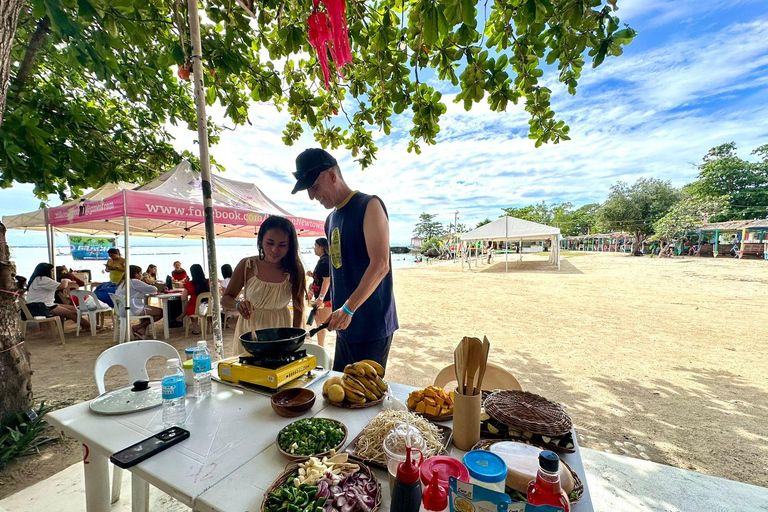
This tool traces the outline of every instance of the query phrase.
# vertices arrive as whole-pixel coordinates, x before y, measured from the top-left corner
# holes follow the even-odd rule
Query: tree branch
[[[38,22],[36,30],[32,36],[23,60],[20,67],[13,84],[16,90],[22,90],[32,70],[36,56],[49,32],[49,28],[50,22],[48,17],[44,17]]]

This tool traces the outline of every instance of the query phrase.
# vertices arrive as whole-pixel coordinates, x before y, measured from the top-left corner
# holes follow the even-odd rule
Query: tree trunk
[[[645,237],[638,233],[634,233],[635,241],[633,255],[636,256],[641,256],[643,255],[642,251],[643,243],[645,239]]]
[[[6,227],[0,222],[0,420],[4,420],[8,415],[17,411],[29,409],[31,406],[32,396],[30,356],[23,343],[19,322],[20,318],[15,306],[16,292],[15,273],[15,264],[10,261],[10,251],[5,239]]]
[[[12,47],[16,32],[18,19],[20,11],[24,3],[24,0],[0,0],[0,124],[1,126],[6,103],[6,98],[10,80],[10,56]]]

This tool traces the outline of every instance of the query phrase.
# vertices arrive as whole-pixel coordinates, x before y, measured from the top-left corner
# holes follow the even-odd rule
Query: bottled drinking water
[[[197,341],[197,347],[193,354],[194,390],[195,398],[199,400],[211,396],[211,355],[205,340]]]
[[[185,401],[186,387],[184,374],[179,362],[179,358],[167,359],[167,369],[162,381],[163,423],[166,429],[172,426],[184,427],[186,418]]]

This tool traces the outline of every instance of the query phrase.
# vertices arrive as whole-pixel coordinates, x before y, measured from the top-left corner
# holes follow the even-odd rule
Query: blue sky
[[[457,90],[440,84],[449,111],[442,117],[437,146],[422,146],[422,155],[407,154],[408,117],[395,118],[392,135],[376,134],[379,150],[376,164],[363,172],[345,150],[334,152],[351,187],[383,197],[391,215],[393,244],[406,244],[420,212],[436,213],[440,222],[452,222],[457,209],[460,222],[473,226],[485,217],[496,218],[504,206],[520,206],[540,201],[569,201],[577,205],[604,200],[611,184],[619,180],[632,182],[641,177],[657,177],[680,186],[695,179],[696,165],[712,146],[735,140],[741,157],[749,159],[749,152],[768,141],[768,4],[765,0],[735,0],[727,3],[713,0],[618,0],[618,16],[640,33],[621,58],[608,58],[597,70],[585,67],[575,96],[570,96],[546,75],[553,90],[552,102],[559,118],[570,124],[572,141],[538,148],[526,137],[528,117],[521,106],[511,106],[505,114],[491,113],[483,103],[468,113],[452,101]],[[284,147],[280,135],[287,118],[268,106],[253,106],[250,126],[223,132],[221,142],[210,151],[227,168],[226,177],[254,182],[270,197],[296,215],[323,219],[327,213],[320,205],[310,203],[305,194],[290,195],[294,158],[303,148],[317,145],[308,133],[294,147]],[[4,215],[34,210],[38,204],[28,185],[18,185],[9,190],[0,190],[0,213]],[[43,236],[10,231],[9,242],[14,245],[44,244]],[[196,151],[194,134],[175,128],[177,148]]]

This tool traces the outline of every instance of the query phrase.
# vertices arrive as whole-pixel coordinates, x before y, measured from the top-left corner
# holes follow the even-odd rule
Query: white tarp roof
[[[124,231],[123,202],[127,205],[130,235],[170,238],[205,237],[202,201],[202,181],[199,173],[193,170],[189,162],[183,162],[144,186],[125,183],[105,185],[82,197],[59,206],[48,209],[49,222],[56,230],[75,234],[98,235],[115,235]],[[320,236],[324,234],[322,221],[295,217],[269,198],[255,184],[227,179],[217,175],[212,175],[212,199],[216,221],[216,237],[252,237],[263,220],[270,215],[286,216],[296,226],[299,236]],[[44,230],[46,225],[45,211],[42,209],[31,213],[2,217],[6,228],[36,230]],[[78,215],[78,206],[87,205],[85,217]],[[62,224],[62,218],[69,221]]]
[[[44,208],[37,211],[15,215],[3,216],[2,221],[7,229],[45,230],[46,223]],[[82,199],[91,200],[101,200],[114,195],[123,190],[131,190],[137,188],[138,185],[125,182],[108,183],[76,199],[63,203],[64,206],[76,206]]]
[[[513,217],[507,216],[498,219],[492,222],[467,233],[461,234],[461,240],[465,241],[486,240],[490,241],[511,240],[543,240],[552,238],[560,235],[560,229],[555,227],[545,225]]]

